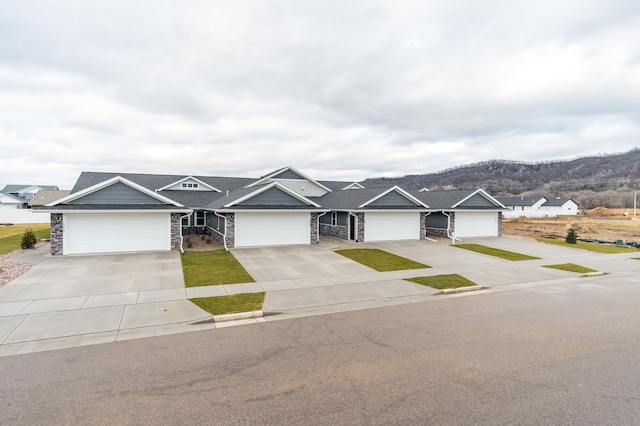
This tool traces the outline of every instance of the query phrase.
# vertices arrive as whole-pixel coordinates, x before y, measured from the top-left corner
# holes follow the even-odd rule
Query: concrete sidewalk
[[[433,268],[390,272],[377,272],[333,252],[331,244],[312,246],[234,249],[234,255],[258,282],[190,288],[185,289],[179,254],[175,252],[133,253],[115,255],[50,257],[46,247],[12,259],[17,262],[34,263],[36,267],[0,289],[0,356],[146,337],[312,315],[462,296],[432,296],[438,291],[403,280],[412,277],[457,273],[493,291],[521,285],[542,285],[575,279],[576,274],[542,267],[546,265],[572,262],[608,273],[640,271],[640,261],[631,258],[640,256],[638,252],[616,255],[606,255],[544,244],[515,237],[501,237],[466,241],[542,257],[538,260],[512,262],[428,241],[412,241],[369,243],[361,246],[381,249],[427,264]],[[253,292],[266,292],[264,312],[276,315],[225,323],[191,324],[212,316],[190,302],[188,298],[207,297]]]

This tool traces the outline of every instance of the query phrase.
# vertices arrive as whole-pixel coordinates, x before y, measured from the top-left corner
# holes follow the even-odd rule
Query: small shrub
[[[37,241],[35,234],[31,228],[27,228],[24,233],[22,239],[21,244],[21,248],[24,249],[32,249],[34,248]]]
[[[577,240],[578,236],[575,226],[571,226],[568,231],[565,240],[566,243],[571,244],[577,244]]]
[[[193,247],[193,243],[192,242],[188,242],[187,245],[188,248],[192,248]]]
[[[209,237],[207,238],[206,239],[206,244],[210,244],[212,243],[212,239]]]

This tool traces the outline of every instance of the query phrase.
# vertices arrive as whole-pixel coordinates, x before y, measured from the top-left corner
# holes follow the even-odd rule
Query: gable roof
[[[157,188],[156,191],[162,191],[167,189],[175,185],[177,185],[183,182],[188,180],[192,180],[197,182],[201,185],[206,187],[213,191],[217,192],[221,192],[221,190],[220,190],[209,184],[208,184],[197,178],[192,176],[188,176],[167,185],[161,188]]]
[[[40,207],[67,196],[70,194],[70,190],[39,190],[29,203],[30,206],[35,207]]]
[[[542,199],[546,200],[546,197],[540,196],[515,196],[513,197],[495,197],[496,201],[497,200],[505,206],[532,206],[537,203]]]
[[[563,198],[552,198],[554,199],[549,199],[541,206],[562,206],[568,202],[572,202],[577,205],[578,205],[576,202],[571,199]]]
[[[275,179],[279,175],[287,171],[292,173],[300,177],[301,179],[309,181],[316,184],[329,192],[333,191],[332,190],[319,182],[302,173],[291,166],[287,166],[283,168],[275,171],[246,186],[246,187],[250,187],[260,185],[266,182],[270,179]]]
[[[506,206],[501,203],[495,198],[479,187],[477,190],[466,197],[451,207],[455,208],[460,207],[463,203],[476,195],[480,195],[492,204],[498,207],[506,209]]]
[[[321,206],[308,198],[301,195],[293,191],[281,184],[275,181],[258,187],[242,188],[216,200],[206,207],[212,209],[231,209],[234,207],[238,208],[240,204],[269,190],[275,188],[300,201],[311,208],[321,208]],[[276,207],[282,207],[286,209],[293,208],[290,206],[273,206]]]
[[[117,183],[121,183],[134,189],[144,194],[160,201],[166,204],[170,204],[176,207],[184,207],[183,205],[146,188],[127,179],[120,176],[116,176],[107,180],[73,193],[67,196],[47,204],[45,207],[52,207],[67,203],[71,201],[77,200],[89,194],[93,193]]]
[[[26,202],[26,200],[18,198],[15,196],[11,194],[5,193],[0,192],[0,204],[7,204],[6,202],[2,202],[1,199],[4,198],[8,199],[8,201],[12,201],[8,204],[22,204]]]
[[[348,185],[341,189],[343,190],[360,189],[364,189],[365,187],[361,184],[358,182],[354,182]]]
[[[364,208],[370,205],[377,200],[381,199],[388,194],[392,192],[396,192],[404,197],[418,206],[422,206],[423,207],[428,208],[429,206],[417,198],[413,196],[398,186],[396,185],[367,201],[358,206],[358,208]]]

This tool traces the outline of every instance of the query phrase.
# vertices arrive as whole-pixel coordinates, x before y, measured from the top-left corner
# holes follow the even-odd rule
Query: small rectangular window
[[[337,221],[338,213],[336,212],[332,212],[331,215],[331,222],[332,226],[337,226]]]
[[[187,183],[182,183],[181,186],[183,188],[187,188]]]
[[[199,211],[197,212],[196,213],[196,226],[204,226],[205,224],[205,212],[203,211]]]

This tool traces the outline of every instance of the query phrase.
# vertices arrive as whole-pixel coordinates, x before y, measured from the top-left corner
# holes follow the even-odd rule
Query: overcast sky
[[[70,189],[82,170],[205,175],[256,176],[289,164],[318,179],[350,179],[434,172],[448,167],[492,159],[535,161],[625,151],[640,145],[640,0],[434,1],[317,1],[219,0],[187,1],[58,1],[0,0],[0,187],[7,183],[53,184]]]

